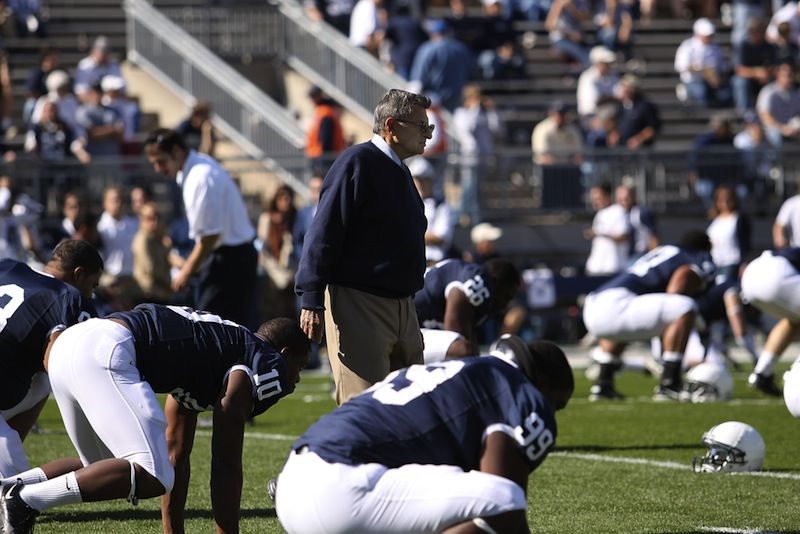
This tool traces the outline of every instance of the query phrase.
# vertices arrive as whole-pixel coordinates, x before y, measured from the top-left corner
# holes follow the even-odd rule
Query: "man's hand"
[[[321,310],[316,310],[302,309],[300,316],[300,327],[310,340],[316,343],[320,343],[322,339],[322,335],[324,330],[323,318],[323,314]]]

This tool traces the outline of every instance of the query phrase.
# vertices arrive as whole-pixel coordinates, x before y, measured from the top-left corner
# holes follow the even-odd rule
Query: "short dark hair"
[[[399,89],[391,89],[381,98],[374,111],[374,116],[373,133],[380,134],[383,130],[386,119],[390,117],[405,118],[412,114],[416,105],[426,109],[431,106],[431,100],[426,96]]]
[[[528,344],[528,348],[533,358],[536,377],[538,382],[546,382],[554,388],[572,392],[575,386],[572,369],[566,356],[562,349],[552,342],[546,341],[535,341]]]
[[[61,242],[56,246],[51,255],[50,262],[58,263],[63,271],[72,271],[78,267],[83,267],[87,272],[92,273],[101,272],[104,268],[104,262],[97,250],[91,244],[82,240],[68,239]]]
[[[291,354],[307,354],[310,349],[310,341],[306,334],[301,330],[298,324],[295,320],[283,317],[270,320],[263,323],[258,329],[256,334],[277,350],[287,347]]]
[[[149,150],[152,145],[158,150],[169,153],[176,147],[188,152],[187,145],[182,135],[174,130],[163,128],[159,128],[149,134],[144,143],[145,152]]]
[[[494,280],[496,285],[504,287],[519,286],[520,282],[520,272],[511,261],[503,258],[494,258],[485,262],[483,266],[488,275]]]
[[[679,245],[681,248],[694,251],[701,251],[710,252],[711,248],[711,243],[709,238],[705,231],[699,230],[690,230],[683,234],[680,240]]]
[[[612,194],[612,188],[611,183],[603,181],[605,182],[600,182],[593,185],[592,188],[594,189],[598,189],[604,193],[609,196]]]

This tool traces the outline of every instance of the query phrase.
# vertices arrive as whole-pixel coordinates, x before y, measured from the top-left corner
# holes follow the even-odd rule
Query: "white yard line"
[[[721,527],[701,526],[697,528],[698,530],[715,534],[780,534],[778,533],[769,531],[764,531],[757,529],[744,529],[725,527]]]

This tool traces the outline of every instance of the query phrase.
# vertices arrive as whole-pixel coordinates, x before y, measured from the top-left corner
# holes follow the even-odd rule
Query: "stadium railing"
[[[215,125],[249,155],[256,159],[302,196],[307,196],[307,188],[301,178],[307,174],[307,165],[301,154],[305,140],[303,131],[290,113],[196,39],[144,0],[125,0],[123,5],[127,18],[128,59],[175,92],[187,103],[193,103],[197,99],[207,100],[213,106]]]

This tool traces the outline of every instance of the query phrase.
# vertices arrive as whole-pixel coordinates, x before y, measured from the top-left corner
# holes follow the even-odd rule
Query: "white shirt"
[[[789,228],[789,246],[796,247],[800,246],[800,195],[796,195],[784,201],[781,207],[776,218],[775,223],[785,228]]]
[[[766,36],[769,41],[776,42],[778,38],[778,26],[784,22],[788,22],[790,27],[790,38],[792,42],[797,43],[800,35],[800,17],[797,10],[797,2],[793,1],[788,3],[775,12],[766,30]]]
[[[450,208],[446,202],[442,202],[438,203],[434,198],[423,199],[424,211],[425,216],[428,223],[427,232],[435,235],[443,240],[445,247],[450,242],[452,235],[453,227],[450,223]],[[444,250],[442,245],[425,245],[426,260],[429,262],[440,262],[444,257]]]
[[[104,211],[97,224],[97,229],[102,241],[102,249],[106,273],[115,276],[128,276],[133,274],[133,254],[131,248],[134,237],[138,229],[138,220],[131,216],[124,216],[119,220],[112,217],[109,213]]]
[[[595,113],[598,101],[603,97],[614,95],[614,89],[620,77],[615,73],[610,73],[605,76],[601,76],[596,67],[592,66],[584,71],[579,77],[577,89],[577,109],[580,116]]]
[[[596,235],[592,240],[591,251],[586,264],[586,273],[593,275],[601,275],[614,274],[622,270],[626,265],[628,259],[630,244],[628,240],[616,242],[608,236],[618,236],[630,232],[630,226],[628,214],[620,204],[612,204],[612,205],[599,210],[594,217],[592,229]]]
[[[706,231],[712,244],[711,255],[715,265],[718,267],[724,267],[740,263],[741,259],[741,251],[737,242],[736,233],[736,229],[739,216],[736,213],[729,216],[718,216],[713,219]]]
[[[371,140],[371,142],[385,154],[402,169],[403,165],[399,157],[380,135],[374,134]]]
[[[720,48],[716,43],[705,44],[697,37],[692,37],[683,41],[677,50],[674,65],[675,70],[680,74],[680,78],[682,82],[686,83],[703,80],[703,69],[712,69],[719,74],[724,71],[725,65],[725,61]]]
[[[458,137],[463,163],[472,164],[478,163],[481,156],[492,154],[494,150],[493,137],[499,134],[502,127],[498,114],[493,110],[486,110],[480,105],[469,107],[458,107],[453,114],[453,125]]]
[[[189,237],[193,239],[210,235],[220,235],[216,246],[236,246],[251,241],[255,235],[255,230],[249,219],[240,191],[226,170],[215,160],[209,156],[191,150],[181,171],[177,173],[177,183],[182,186],[183,199],[189,227]]]
[[[351,44],[358,47],[362,47],[366,46],[370,36],[379,29],[379,23],[377,7],[373,0],[359,0],[353,9],[350,21],[350,33],[349,37]]]

